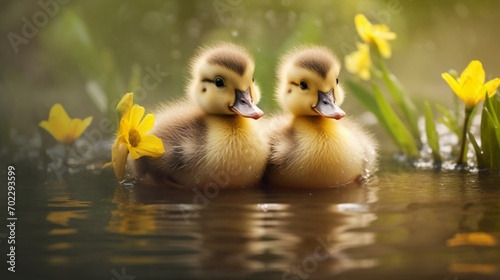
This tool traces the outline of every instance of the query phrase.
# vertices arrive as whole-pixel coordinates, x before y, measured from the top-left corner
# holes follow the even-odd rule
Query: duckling
[[[278,67],[277,77],[278,81],[276,92],[277,101],[286,113],[273,118],[269,129],[271,148],[268,170],[266,176],[266,182],[273,186],[307,188],[323,188],[348,184],[366,176],[375,169],[377,159],[377,145],[372,136],[352,120],[344,119],[345,113],[340,107],[345,97],[344,91],[338,81],[340,66],[339,61],[333,53],[323,46],[300,47],[283,57]]]
[[[185,98],[173,104],[164,106],[156,113],[156,119],[152,133],[161,139],[165,148],[165,154],[159,158],[143,157],[133,162],[135,174],[141,177],[151,178],[158,184],[172,184],[177,187],[204,188],[215,192],[222,188],[231,188],[255,186],[260,182],[267,162],[269,147],[265,133],[256,120],[263,116],[263,111],[255,105],[260,101],[260,90],[254,82],[253,75],[255,66],[252,58],[244,48],[233,44],[226,43],[203,48],[192,60],[189,79]]]

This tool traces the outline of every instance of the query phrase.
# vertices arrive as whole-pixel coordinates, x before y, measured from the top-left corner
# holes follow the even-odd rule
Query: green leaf
[[[391,136],[390,128],[384,120],[384,116],[382,114],[372,93],[364,87],[355,82],[351,80],[347,80],[345,84],[346,84],[350,92],[354,94],[361,103],[371,112],[375,115],[379,122],[384,128]],[[396,138],[392,140],[397,144]]]
[[[496,113],[491,103],[490,98],[486,95],[485,101],[482,112],[481,119],[481,148],[482,148],[486,163],[486,168],[500,168],[500,127]]]
[[[416,107],[409,97],[404,91],[402,86],[397,77],[388,71],[386,67],[384,62],[382,60],[381,64],[381,68],[382,78],[388,89],[395,103],[402,112],[402,114],[406,122],[409,126],[412,134],[419,143],[420,140],[420,132],[418,128],[418,115]]]
[[[418,157],[418,148],[412,135],[386,99],[380,90],[377,85],[373,84],[373,88],[375,99],[380,111],[382,116],[381,120],[385,123],[384,127],[388,128],[388,131],[404,154],[411,157]]]
[[[371,112],[376,116],[379,121],[382,119],[382,115],[378,106],[377,105],[375,98],[371,92],[369,90],[362,86],[358,83],[351,80],[347,80],[345,83],[349,89],[349,93],[350,92],[355,95],[360,102]]]
[[[499,119],[498,118],[492,103],[492,101],[488,96],[487,94],[486,94],[484,106],[490,115],[491,117],[491,122],[492,120],[494,127],[495,125],[495,131],[499,130],[496,128],[500,127]]]
[[[443,116],[440,120],[440,122],[444,124],[452,133],[456,134],[459,139],[461,131],[460,126],[455,115],[450,112],[450,110],[438,104],[437,103],[436,107],[440,112]]]
[[[494,118],[486,108],[485,110],[487,117],[488,115],[489,127],[493,130],[491,131],[490,132],[489,137],[490,143],[489,143],[491,150],[490,161],[491,163],[490,168],[500,168],[500,130],[499,126],[495,122]],[[498,120],[495,121],[498,122]]]
[[[491,164],[492,162],[491,168],[500,168],[500,124],[493,102],[497,102],[488,97],[488,94],[486,94],[485,101],[483,109],[486,113],[488,120],[490,129],[491,129],[489,138],[491,139],[490,147],[492,152],[491,157]]]
[[[476,156],[477,162],[479,168],[487,168],[488,164],[487,163],[486,158],[483,152],[479,146],[473,134],[469,132],[468,133],[468,137],[474,148]]]
[[[435,162],[441,162],[440,150],[439,143],[439,136],[436,130],[435,124],[434,121],[434,117],[430,106],[428,102],[425,102],[425,123],[427,138],[428,143],[432,151],[433,157]]]
[[[495,94],[490,98],[489,98],[491,102],[493,108],[496,114],[498,120],[499,119],[500,121],[500,96],[499,94]]]

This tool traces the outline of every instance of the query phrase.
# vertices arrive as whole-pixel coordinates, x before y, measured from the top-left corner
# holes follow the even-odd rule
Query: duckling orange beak
[[[249,118],[258,119],[264,115],[263,111],[255,105],[250,94],[250,88],[243,92],[237,89],[235,91],[235,101],[233,105],[229,106],[230,109],[241,116]]]
[[[336,104],[333,94],[333,88],[329,92],[325,93],[321,91],[318,91],[318,102],[313,108],[317,113],[324,117],[331,118],[338,120],[342,118],[346,115],[344,111]]]

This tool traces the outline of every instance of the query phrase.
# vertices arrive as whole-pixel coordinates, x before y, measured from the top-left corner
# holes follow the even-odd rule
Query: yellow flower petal
[[[122,118],[120,122],[118,136],[120,137],[121,135],[122,142],[128,144],[126,145],[130,145],[129,140],[129,135],[131,128],[129,120],[126,118]],[[117,138],[118,140],[118,137]]]
[[[378,38],[374,38],[374,40],[379,50],[383,57],[387,58],[391,57],[391,53],[392,55],[390,44],[384,39]]]
[[[128,153],[128,149],[126,145],[122,143],[122,141],[118,138],[117,138],[114,143],[112,149],[112,161],[107,163],[102,166],[103,169],[109,167],[109,166],[113,166],[114,171],[115,175],[118,179],[123,179],[126,167]]]
[[[124,116],[131,110],[133,102],[133,93],[126,93],[122,98],[116,107],[116,109],[120,115],[120,116]]]
[[[72,119],[69,124],[66,131],[63,142],[67,144],[74,142],[77,138],[78,130],[79,132],[79,127],[81,126],[82,120],[80,119]]]
[[[485,72],[484,70],[481,62],[476,60],[472,60],[464,70],[461,75],[459,80],[461,84],[463,80],[467,78],[465,77],[472,77],[477,83],[482,85],[484,83],[485,79]]]
[[[120,143],[119,143],[115,149],[114,153],[115,155],[113,161],[112,159],[115,176],[119,179],[123,179],[126,167],[127,161],[128,151],[127,146]]]
[[[448,73],[442,73],[442,77],[448,84],[454,93],[461,99],[462,99],[459,83]]]
[[[368,34],[367,29],[369,29],[371,28],[371,24],[366,17],[362,14],[357,14],[355,17],[355,25],[356,29],[362,40],[369,43],[370,38],[368,37],[367,32]]]
[[[497,90],[500,85],[500,78],[496,78],[494,79],[489,81],[484,85],[488,93],[489,97],[491,97],[495,94]]]
[[[479,84],[475,81],[474,81],[473,77],[467,76],[461,82],[462,99],[468,107],[474,106],[476,104],[475,101],[477,97],[478,97],[476,93],[478,92],[478,85],[479,87],[483,86]],[[484,91],[483,98],[486,93]]]
[[[379,24],[373,27],[380,38],[387,40],[392,40],[397,38],[397,34],[393,32],[392,33],[387,25]]]
[[[153,127],[155,118],[153,114],[147,114],[141,122],[137,128],[140,134],[144,134],[150,131]]]
[[[56,128],[64,128],[68,125],[71,120],[70,118],[64,109],[61,104],[57,103],[52,106],[52,107],[49,113],[49,122],[53,124]]]
[[[52,133],[51,133],[58,142],[64,143],[69,125],[70,125],[71,120],[61,104],[57,103],[52,106],[52,107],[49,113],[49,117],[48,121],[51,128]]]
[[[485,86],[483,85],[482,84],[479,88],[479,89],[473,97],[474,99],[474,105],[484,100],[487,93],[487,90]]]
[[[153,135],[150,134],[146,135],[142,135],[141,140],[137,147],[130,148],[130,154],[132,159],[134,160],[143,156],[159,157],[165,152],[164,148],[163,143],[159,138]]]
[[[92,122],[94,117],[90,116],[86,118],[82,121],[78,137],[80,137],[80,136],[87,128]]]
[[[62,133],[61,135],[60,130],[58,131],[54,130],[50,123],[47,121],[43,121],[39,123],[39,126],[43,128],[55,139],[59,142],[62,142]]]
[[[145,111],[144,107],[140,106],[136,104],[136,105],[133,106],[130,112],[129,120],[129,124],[131,129],[137,129],[141,120],[143,116]]]
[[[71,143],[73,142],[80,137],[83,132],[85,131],[92,121],[93,117],[87,117],[86,119],[82,121],[81,119],[72,119],[68,127],[67,134],[65,135],[65,139],[66,143]]]

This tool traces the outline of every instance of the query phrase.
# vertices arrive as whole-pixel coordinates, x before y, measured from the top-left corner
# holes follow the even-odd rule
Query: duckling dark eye
[[[339,79],[337,78],[336,80],[336,84],[338,84],[339,83]]]
[[[254,82],[254,77],[252,77],[252,82]]]
[[[305,81],[301,81],[299,85],[299,87],[303,90],[309,89],[308,88],[308,86],[306,82]]]
[[[217,87],[222,88],[220,87],[224,87],[224,82],[222,78],[218,77],[216,77],[214,81],[214,83]]]

